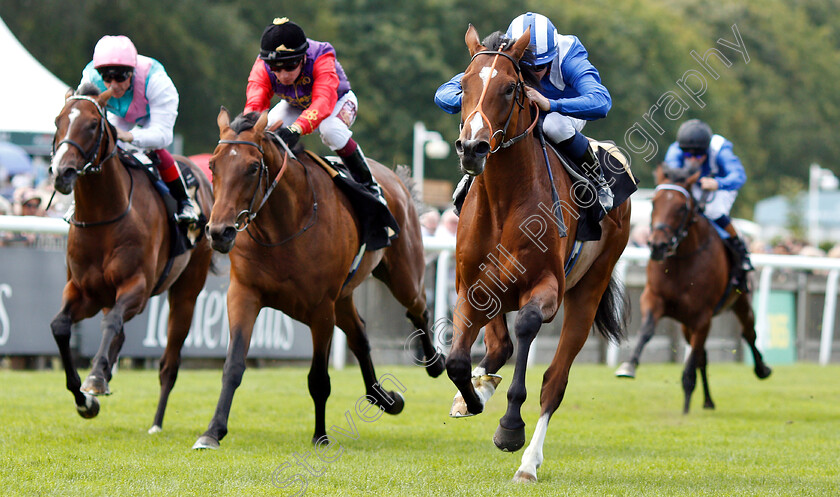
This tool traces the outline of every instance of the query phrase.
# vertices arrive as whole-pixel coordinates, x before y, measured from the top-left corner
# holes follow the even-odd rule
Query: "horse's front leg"
[[[66,387],[73,394],[78,414],[85,418],[93,418],[98,414],[100,406],[96,398],[81,391],[81,381],[73,361],[70,343],[72,324],[97,312],[98,311],[89,309],[92,304],[85,299],[81,291],[72,283],[68,282],[64,288],[61,309],[51,322],[51,330],[58,347],[66,377]]]
[[[240,284],[236,280],[232,280],[228,292],[227,299],[230,328],[230,341],[223,369],[222,388],[216,409],[207,429],[193,445],[193,449],[219,449],[221,439],[229,432],[227,426],[233,397],[236,390],[241,383],[246,367],[246,358],[249,348],[254,325],[258,314],[262,306],[259,294],[254,290]]]
[[[142,275],[137,275],[126,282],[118,288],[115,303],[111,309],[106,311],[101,323],[102,335],[100,346],[92,362],[92,368],[80,390],[91,395],[110,395],[109,382],[112,375],[112,366],[116,361],[125,339],[123,329],[124,323],[134,317],[143,307],[146,295],[146,278]]]
[[[616,377],[635,378],[637,368],[640,362],[640,357],[644,348],[654,335],[657,323],[661,318],[664,312],[664,301],[659,297],[654,294],[650,287],[646,287],[643,292],[640,302],[640,312],[643,317],[638,340],[630,360],[621,364],[615,373]]]
[[[453,402],[450,412],[450,417],[465,417],[475,415],[483,412],[485,403],[495,391],[499,378],[487,375],[474,377],[471,368],[471,348],[477,337],[479,330],[494,316],[488,316],[466,300],[467,291],[463,289],[459,294],[453,313],[453,343],[446,361],[447,374],[458,390]]]
[[[525,424],[521,416],[521,407],[527,396],[525,381],[528,357],[532,343],[546,318],[552,316],[557,312],[558,302],[558,281],[552,277],[542,281],[526,296],[527,302],[518,312],[514,325],[514,330],[518,343],[514,373],[511,383],[507,393],[508,405],[506,413],[500,420],[499,425],[493,438],[495,444],[500,450],[513,452],[518,450],[525,444]]]

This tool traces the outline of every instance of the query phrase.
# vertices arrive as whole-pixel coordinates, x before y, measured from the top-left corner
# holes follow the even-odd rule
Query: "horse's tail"
[[[629,300],[622,284],[613,276],[599,303],[594,322],[594,325],[601,335],[609,340],[617,343],[624,337],[628,323],[628,312],[624,312],[629,308]]]
[[[413,203],[417,212],[423,212],[425,209],[418,186],[412,176],[410,167],[404,165],[397,165],[395,171],[396,175],[405,186],[410,194]]]

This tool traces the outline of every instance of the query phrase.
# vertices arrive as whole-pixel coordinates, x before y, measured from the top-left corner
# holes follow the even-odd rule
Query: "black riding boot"
[[[460,215],[460,211],[473,181],[473,175],[465,174],[456,187],[452,197],[454,205],[454,213],[458,216]]]
[[[578,164],[584,171],[586,176],[593,181],[597,190],[598,200],[604,211],[607,212],[613,208],[614,199],[614,195],[604,176],[603,168],[591,147],[587,146],[586,151],[583,156],[577,159]],[[598,177],[594,179],[596,172]]]
[[[166,183],[171,193],[177,202],[178,206],[175,218],[178,223],[193,224],[198,222],[199,217],[186,191],[182,178],[177,179]]]
[[[384,197],[380,186],[373,177],[371,173],[365,157],[360,147],[357,145],[355,151],[351,154],[347,156],[340,156],[344,164],[349,170],[355,179],[366,188],[383,204],[387,206],[387,203]]]
[[[737,236],[731,236],[726,240],[740,259],[738,262],[741,268],[745,272],[752,271],[755,269],[751,262],[747,248],[741,238]]]

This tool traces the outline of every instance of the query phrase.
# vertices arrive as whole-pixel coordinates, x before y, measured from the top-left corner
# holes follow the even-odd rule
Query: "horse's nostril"
[[[474,151],[477,156],[482,157],[487,155],[490,151],[490,144],[485,141],[481,141],[474,147]]]
[[[455,143],[456,152],[460,155],[462,155],[464,152],[463,144],[461,140],[457,140]]]

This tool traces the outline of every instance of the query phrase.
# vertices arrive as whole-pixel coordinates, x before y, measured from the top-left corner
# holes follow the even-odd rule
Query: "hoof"
[[[148,434],[154,434],[159,433],[163,430],[162,429],[161,427],[157,425],[153,425],[148,431]]]
[[[328,446],[332,445],[331,439],[326,435],[314,435],[311,441],[312,445],[319,446]]]
[[[206,435],[201,435],[192,447],[193,450],[210,449],[215,450],[220,447],[219,441],[211,437]]]
[[[704,409],[713,410],[715,409],[715,405],[714,402],[710,401],[709,402],[705,402],[703,407]]]
[[[518,483],[535,483],[537,480],[537,476],[524,471],[517,471],[513,478],[513,482]]]
[[[382,406],[387,414],[394,415],[400,414],[404,408],[405,402],[404,398],[400,392],[389,392],[390,396],[392,397],[393,403],[389,405]]]
[[[470,417],[476,414],[470,412],[462,395],[459,391],[453,399],[453,403],[451,407],[449,415],[453,418],[457,418]]]
[[[635,373],[636,367],[630,362],[623,362],[615,372],[615,377],[635,379]]]
[[[97,396],[100,395],[111,395],[111,390],[110,392],[108,381],[103,378],[91,375],[86,378],[80,389],[84,393]]]
[[[772,369],[766,365],[762,364],[761,367],[757,367],[755,368],[755,372],[756,376],[760,379],[764,379],[768,378],[771,374],[772,373]]]
[[[507,452],[516,452],[524,446],[525,442],[525,431],[524,427],[517,429],[508,429],[499,425],[493,437],[494,444],[501,450]]]
[[[86,419],[91,419],[97,416],[100,410],[100,406],[98,401],[95,397],[85,393],[85,398],[86,400],[85,405],[81,406],[77,405],[76,407],[78,412],[80,416]]]
[[[437,354],[434,360],[425,366],[427,374],[432,378],[436,378],[442,374],[445,370],[445,356],[442,354]]]

